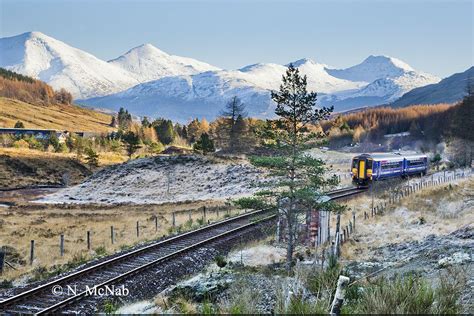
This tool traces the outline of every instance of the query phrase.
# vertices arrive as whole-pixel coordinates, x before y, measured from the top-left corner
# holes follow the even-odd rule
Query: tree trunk
[[[288,231],[287,250],[287,254],[286,258],[287,270],[289,273],[292,269],[292,261],[294,248],[294,244],[293,221],[292,212],[293,212],[291,204],[290,207],[287,211],[287,227]]]

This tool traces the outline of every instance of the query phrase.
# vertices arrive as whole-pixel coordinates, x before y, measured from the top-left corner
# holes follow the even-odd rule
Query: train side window
[[[373,165],[373,160],[367,160],[367,169],[372,169]]]
[[[357,168],[357,162],[358,160],[357,159],[353,159],[352,162],[352,168]]]

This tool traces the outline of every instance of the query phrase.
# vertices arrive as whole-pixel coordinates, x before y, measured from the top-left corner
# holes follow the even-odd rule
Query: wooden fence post
[[[114,244],[114,226],[112,226],[111,225],[110,230],[111,244]]]
[[[158,232],[158,217],[155,215],[154,219],[155,223],[155,233]]]
[[[137,221],[136,224],[136,233],[138,239],[139,236],[139,221]]]
[[[4,270],[4,266],[5,262],[6,253],[3,247],[1,248],[0,249],[0,275],[2,274]]]
[[[91,244],[90,231],[87,231],[87,248],[90,252],[91,248]]]
[[[337,282],[337,286],[333,301],[331,306],[330,315],[340,315],[341,313],[341,309],[344,301],[345,293],[345,288],[349,283],[350,279],[346,276],[340,275],[338,280]]]
[[[203,206],[203,217],[205,223],[206,220],[206,206]]]
[[[33,265],[34,258],[34,254],[35,242],[34,240],[31,240],[30,245],[30,265]]]
[[[64,234],[61,234],[60,237],[60,256],[63,257],[64,255]]]
[[[172,212],[172,226],[175,227],[176,225],[176,223],[175,212]]]
[[[352,217],[353,221],[352,219],[353,227],[354,233],[355,231],[355,222],[356,224],[355,217],[355,211],[352,212]]]

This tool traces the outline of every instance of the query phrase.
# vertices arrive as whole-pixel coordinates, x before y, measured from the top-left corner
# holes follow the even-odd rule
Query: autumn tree
[[[209,130],[209,125],[206,120],[200,121],[198,120],[200,119],[194,118],[187,126],[187,133],[188,139],[190,143],[193,143],[199,139],[202,133],[207,133]]]
[[[72,94],[63,88],[60,89],[60,90],[54,93],[54,100],[57,104],[58,103],[66,105],[72,104],[73,98],[72,99]]]
[[[287,271],[291,270],[299,217],[307,212],[312,207],[323,207],[337,209],[336,205],[321,201],[320,197],[324,194],[323,188],[335,185],[337,181],[336,177],[326,178],[324,162],[305,153],[309,142],[314,142],[321,135],[309,132],[306,125],[327,119],[333,108],[316,108],[317,93],[313,92],[307,92],[307,76],[301,76],[298,70],[291,63],[283,76],[279,91],[272,91],[271,96],[276,105],[275,113],[279,119],[268,123],[265,133],[265,137],[272,137],[275,141],[277,154],[270,156],[261,156],[251,158],[252,163],[258,166],[268,168],[275,177],[272,183],[271,190],[266,190],[264,195],[271,195],[277,203],[281,220],[285,223],[287,234]]]
[[[227,148],[232,152],[241,149],[241,141],[242,135],[246,132],[247,128],[245,118],[247,116],[246,107],[236,95],[226,104],[224,110],[220,113],[223,118],[223,124],[222,128],[225,132],[228,140]]]

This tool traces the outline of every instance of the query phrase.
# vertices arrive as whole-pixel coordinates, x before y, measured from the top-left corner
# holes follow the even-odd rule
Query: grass
[[[52,129],[74,131],[81,131],[103,133],[114,131],[115,129],[109,126],[111,119],[111,115],[99,112],[73,105],[47,105],[49,106],[34,105],[8,98],[0,97],[0,127],[13,127],[17,121],[22,121],[26,128]]]
[[[345,203],[351,210],[341,216],[341,224],[346,225],[352,217],[352,209],[356,212],[356,223],[355,236],[357,242],[350,241],[342,246],[342,255],[344,259],[359,260],[365,260],[369,258],[370,248],[375,248],[390,243],[397,243],[423,239],[430,234],[441,235],[446,235],[465,225],[474,222],[474,215],[472,211],[474,204],[474,178],[456,181],[450,188],[448,184],[426,188],[404,199],[399,203],[388,206],[384,214],[375,216],[365,220],[363,215],[364,211],[370,214],[369,210],[371,202],[370,196],[360,196],[350,200]],[[335,216],[332,216],[331,229],[335,228]],[[375,205],[383,201],[380,199],[375,199]]]
[[[171,225],[171,211],[176,212],[176,225],[184,230],[194,228],[187,226],[190,212],[194,223],[202,216],[202,206],[206,203],[208,207],[207,218],[213,221],[217,221],[217,208],[221,208],[219,212],[219,218],[223,217],[228,206],[217,203],[213,204],[209,202],[195,202],[178,204],[154,205],[95,206],[91,205],[72,205],[58,206],[29,204],[7,208],[0,208],[0,217],[3,223],[0,232],[1,244],[9,247],[7,253],[7,261],[11,262],[17,270],[6,267],[2,278],[13,280],[23,275],[35,275],[34,279],[42,279],[71,269],[95,257],[129,249],[134,245],[166,236]],[[29,266],[29,252],[30,240],[35,240],[35,259],[33,265]],[[59,244],[61,234],[64,234],[65,255],[60,257]],[[87,251],[87,231],[90,231],[92,251]],[[114,245],[111,243],[110,228],[113,224],[115,235]],[[140,237],[136,236],[136,221],[140,222]],[[158,216],[158,231],[155,232],[155,216]],[[237,214],[233,210],[232,215]]]
[[[441,275],[437,287],[430,284],[427,279],[412,274],[402,275],[398,275],[391,279],[380,277],[375,280],[361,285],[358,291],[351,291],[352,295],[347,297],[347,301],[343,307],[343,313],[370,314],[456,314],[461,311],[461,307],[458,302],[462,290],[466,283],[461,272],[446,274]],[[353,287],[359,287],[359,285],[353,285]]]
[[[0,147],[0,187],[5,188],[15,188],[27,186],[44,185],[63,185],[65,175],[67,175],[69,185],[78,184],[92,173],[85,165],[83,161],[77,161],[75,153],[50,153],[37,150],[20,148],[4,148]],[[99,166],[104,166],[124,162],[127,158],[121,154],[105,152],[100,154],[99,159]]]

